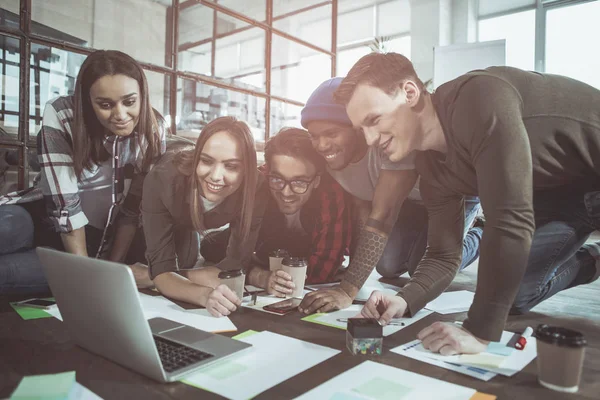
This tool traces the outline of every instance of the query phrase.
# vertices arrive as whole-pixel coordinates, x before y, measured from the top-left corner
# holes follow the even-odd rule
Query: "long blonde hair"
[[[220,117],[207,124],[202,130],[197,140],[195,149],[184,150],[177,154],[174,161],[179,171],[189,179],[189,192],[190,214],[194,228],[200,232],[206,230],[203,220],[204,208],[200,200],[201,188],[195,172],[200,160],[200,156],[207,141],[215,134],[222,131],[230,133],[238,142],[242,150],[243,181],[240,188],[242,192],[242,203],[240,217],[240,235],[243,240],[247,239],[251,228],[257,181],[258,177],[257,161],[253,137],[246,123],[229,116],[227,117]]]

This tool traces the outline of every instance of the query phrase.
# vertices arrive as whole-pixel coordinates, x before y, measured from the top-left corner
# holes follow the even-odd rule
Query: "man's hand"
[[[322,313],[349,307],[352,303],[352,298],[339,286],[323,289],[306,294],[298,309],[305,314]]]
[[[266,283],[262,288],[266,288],[269,295],[274,295],[277,297],[284,297],[292,293],[295,286],[290,275],[286,272],[282,270],[278,270],[276,271],[272,271],[268,274]]]
[[[407,303],[402,297],[388,294],[378,291],[373,291],[361,312],[362,315],[367,318],[375,318],[383,325],[388,324],[392,318],[399,318],[403,316],[407,308]]]
[[[436,322],[420,332],[417,336],[422,342],[423,347],[433,352],[438,352],[443,355],[470,354],[484,352],[490,342],[479,339],[462,327],[452,323]]]
[[[213,316],[218,317],[226,316],[237,309],[237,307],[241,305],[241,301],[234,292],[225,285],[221,284],[211,291],[208,296],[206,303],[206,308]]]
[[[149,270],[148,266],[138,262],[134,264],[129,266],[132,270],[137,287],[141,289],[150,288],[154,288],[154,282],[150,279]]]

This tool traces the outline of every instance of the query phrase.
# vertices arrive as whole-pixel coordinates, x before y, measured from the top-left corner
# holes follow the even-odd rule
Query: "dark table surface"
[[[453,383],[473,388],[481,392],[497,395],[499,399],[600,399],[600,327],[583,319],[556,320],[547,316],[533,313],[517,318],[511,318],[505,329],[520,332],[527,326],[535,326],[539,323],[557,323],[579,330],[586,335],[589,344],[585,358],[583,376],[578,394],[563,394],[543,388],[537,382],[535,361],[511,378],[498,376],[487,382],[392,353],[389,349],[415,339],[417,332],[437,320],[463,320],[466,314],[442,316],[435,313],[408,327],[384,339],[384,354],[380,356],[354,356],[345,349],[345,331],[303,321],[299,313],[278,316],[243,308],[232,315],[231,319],[238,329],[237,333],[225,334],[231,336],[249,329],[260,331],[266,330],[340,350],[342,353],[260,394],[256,399],[291,399],[309,390],[366,360],[371,360]],[[105,399],[166,399],[170,398],[187,399],[215,399],[223,397],[181,383],[161,384],[76,346],[62,322],[54,318],[23,320],[10,306],[8,302],[22,300],[34,296],[0,296],[0,398],[8,398],[23,376],[56,373],[75,370],[77,381]]]

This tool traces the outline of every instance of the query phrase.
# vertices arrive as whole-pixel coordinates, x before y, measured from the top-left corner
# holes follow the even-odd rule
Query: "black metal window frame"
[[[264,141],[270,137],[271,115],[271,100],[301,106],[305,104],[295,99],[291,99],[271,94],[271,67],[272,39],[274,34],[323,54],[331,56],[331,77],[336,75],[337,22],[338,0],[327,0],[274,17],[273,12],[273,0],[264,0],[266,5],[266,17],[264,21],[254,19],[212,1],[204,0],[172,0],[172,5],[167,8],[167,18],[165,67],[137,60],[144,69],[163,74],[169,85],[165,90],[165,97],[171,117],[171,130],[176,135],[177,95],[178,79],[185,79],[240,93],[265,99],[265,124]],[[178,53],[186,49],[179,46],[179,15],[185,8],[200,5],[212,8],[215,17],[218,12],[248,23],[250,28],[257,27],[265,31],[265,51],[264,58],[266,87],[264,92],[243,88],[221,81],[214,77],[216,40],[239,32],[239,30],[217,35],[217,17],[213,19],[213,34],[211,40],[211,77],[178,69]],[[32,43],[60,49],[79,54],[88,55],[96,49],[58,40],[32,32],[31,25],[32,0],[20,0],[18,29],[7,26],[0,26],[0,34],[6,37],[11,37],[20,40],[19,79],[19,125],[17,139],[0,139],[0,147],[19,148],[18,189],[27,188],[29,181],[29,171],[28,148],[36,146],[35,140],[30,139],[29,126],[30,117],[38,121],[39,117],[37,110],[34,115],[30,115],[30,56]],[[273,22],[321,7],[331,6],[331,49],[324,49],[273,27]]]

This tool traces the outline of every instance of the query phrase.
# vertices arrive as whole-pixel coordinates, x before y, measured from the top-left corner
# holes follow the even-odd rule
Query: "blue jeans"
[[[38,293],[48,291],[47,281],[40,262],[34,249],[34,224],[31,216],[25,208],[17,205],[2,205],[0,209],[0,294],[8,294],[17,293],[21,294],[32,293]]]
[[[600,191],[582,194],[563,189],[559,191],[534,192],[534,208],[536,229],[534,233],[526,271],[511,310],[511,314],[523,314],[541,302],[561,291],[578,285],[587,283],[597,278],[596,262],[590,253],[582,247],[593,231],[600,230]]]
[[[428,219],[426,207],[411,200],[406,200],[402,206],[396,223],[391,232],[383,254],[377,265],[377,272],[385,277],[392,278],[407,272],[412,275],[425,252],[427,243]],[[470,228],[480,208],[480,204],[478,198],[470,198],[465,200],[465,228],[462,261],[460,267],[461,271],[479,257],[479,245],[482,235],[482,227]]]

